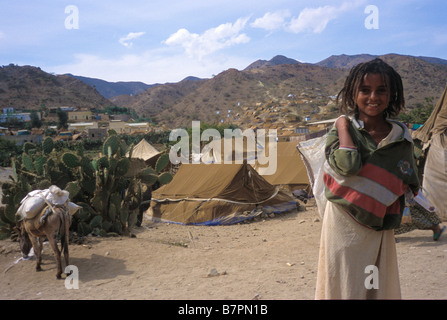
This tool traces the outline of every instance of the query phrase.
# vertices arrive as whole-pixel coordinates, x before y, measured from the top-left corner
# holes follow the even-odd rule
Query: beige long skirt
[[[323,220],[320,247],[315,299],[401,299],[401,294],[395,240],[393,230],[375,231],[360,224],[356,221],[336,204],[328,202],[326,208]]]

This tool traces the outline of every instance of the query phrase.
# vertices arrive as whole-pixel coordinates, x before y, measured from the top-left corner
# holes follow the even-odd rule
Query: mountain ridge
[[[135,95],[140,93],[156,84],[151,85],[138,81],[127,81],[111,82],[100,79],[74,75],[70,74],[65,74],[80,80],[89,85],[95,87],[98,92],[106,98],[110,98],[124,94]]]
[[[329,98],[337,95],[342,86],[351,65],[379,57],[391,65],[401,74],[404,84],[407,107],[411,109],[425,102],[425,98],[432,97],[436,101],[442,92],[446,84],[447,74],[447,66],[443,63],[433,63],[421,58],[404,55],[392,54],[380,55],[382,56],[368,55],[347,55],[333,56],[316,64],[302,63],[283,64],[259,63],[247,69],[239,70],[231,68],[220,73],[214,77],[203,81],[192,91],[183,91],[182,95],[174,99],[167,105],[163,105],[164,97],[158,97],[151,87],[145,91],[146,97],[152,95],[149,101],[142,95],[137,95],[127,102],[128,107],[140,113],[144,111],[155,122],[176,127],[189,125],[192,120],[200,118],[204,121],[215,123],[219,122],[239,121],[237,114],[245,113],[247,108],[255,112],[259,105],[270,106],[287,105],[290,113],[297,116],[308,114],[314,119],[319,120],[316,113],[330,103]],[[231,116],[227,119],[221,116],[231,110]],[[332,106],[332,113],[323,115],[327,117],[336,115]],[[156,110],[152,108],[155,101],[159,101]],[[170,90],[176,90],[176,85],[170,84]],[[243,125],[250,125],[247,121]]]
[[[272,59],[268,60],[264,60],[260,59],[254,62],[247,66],[244,70],[246,71],[259,68],[266,66],[275,66],[285,64],[296,64],[300,63],[300,62],[294,59],[286,57],[282,55],[277,55],[272,58]]]
[[[76,78],[66,75],[53,75],[44,71],[38,67],[30,66],[19,66],[11,64],[9,66],[0,66],[0,106],[5,107],[12,107],[16,109],[21,109],[36,110],[44,108],[48,108],[77,105],[78,106],[91,109],[104,107],[112,105],[112,102],[103,96],[93,87]]]
[[[232,121],[247,126],[259,124],[266,119],[256,114],[260,109],[275,108],[283,109],[284,117],[288,113],[292,118],[310,115],[314,119],[332,116],[335,111],[332,100],[338,93],[351,66],[377,57],[381,58],[391,65],[401,74],[404,84],[407,106],[411,109],[424,102],[427,97],[439,98],[446,84],[447,74],[447,60],[431,57],[418,57],[395,54],[376,55],[359,54],[357,55],[333,55],[317,63],[303,63],[293,59],[278,55],[269,60],[257,60],[242,70],[230,68],[208,79],[202,79],[192,76],[175,83],[154,84],[148,85],[137,81],[128,83],[127,90],[141,90],[137,93],[120,94],[107,99],[99,93],[97,84],[89,85],[83,81],[91,80],[86,77],[67,75],[53,75],[46,73],[37,67],[4,66],[0,68],[0,106],[12,106],[24,109],[38,109],[42,104],[48,107],[71,105],[92,108],[100,108],[110,105],[125,107],[135,111],[141,117],[151,119],[154,123],[171,128],[190,125],[192,120],[199,120],[211,123],[227,123]],[[108,85],[107,81],[97,79],[103,85]],[[138,88],[133,87],[136,83]]]

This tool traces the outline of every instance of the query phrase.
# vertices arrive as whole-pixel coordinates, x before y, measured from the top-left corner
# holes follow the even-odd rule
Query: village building
[[[43,133],[41,132],[32,132],[28,130],[20,130],[15,134],[10,134],[2,136],[2,139],[8,140],[13,142],[18,145],[22,145],[27,142],[35,143],[38,144],[42,142],[43,138]]]
[[[98,123],[96,122],[80,122],[78,123],[69,123],[68,126],[68,130],[71,131],[78,131],[76,132],[86,131],[89,129],[99,128],[98,127]]]
[[[93,140],[103,140],[107,138],[107,128],[87,128],[88,138],[92,139]]]
[[[75,110],[71,111],[68,111],[68,121],[80,122],[85,121],[92,120],[92,112],[89,110]]]
[[[119,120],[111,120],[109,123],[109,129],[116,131],[119,134],[130,134],[136,131],[146,133],[150,131],[150,127],[149,123],[145,122],[141,123],[130,123]]]

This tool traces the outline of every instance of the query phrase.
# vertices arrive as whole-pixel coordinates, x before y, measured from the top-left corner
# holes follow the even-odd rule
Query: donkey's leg
[[[57,279],[61,279],[62,270],[61,261],[61,253],[58,247],[57,243],[57,239],[53,234],[49,235],[48,233],[47,238],[53,250],[55,256],[57,267],[57,271],[56,275]]]
[[[63,247],[64,256],[65,260],[65,266],[68,266],[69,264],[69,233],[71,218],[67,213],[67,215],[64,220],[64,224],[63,229],[64,227],[64,233],[61,240],[61,244]]]
[[[34,253],[36,257],[36,271],[41,271],[42,249],[42,243],[39,238],[32,235],[29,236],[33,249],[34,249]]]
[[[61,237],[61,251],[63,251],[64,258],[65,262],[65,267],[69,265],[69,250],[68,246],[69,240],[69,236],[70,235],[66,234]]]

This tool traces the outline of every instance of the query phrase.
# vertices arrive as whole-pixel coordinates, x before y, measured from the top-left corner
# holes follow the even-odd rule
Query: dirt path
[[[15,262],[20,256],[18,244],[9,240],[0,241],[0,299],[79,299],[84,300],[105,299],[216,300],[226,299],[243,300],[273,300],[314,299],[319,240],[321,224],[317,217],[315,204],[308,204],[305,211],[280,215],[249,223],[229,226],[204,227],[145,222],[143,226],[135,230],[136,237],[102,238],[88,237],[83,244],[70,244],[71,264],[77,267],[79,272],[79,289],[66,290],[64,280],[55,280],[56,267],[51,250],[47,244],[44,250],[42,272],[34,272],[35,260]],[[403,299],[447,299],[447,234],[437,242],[432,241],[430,231],[413,231],[399,236],[397,246]]]

